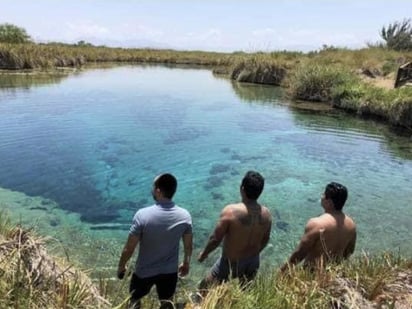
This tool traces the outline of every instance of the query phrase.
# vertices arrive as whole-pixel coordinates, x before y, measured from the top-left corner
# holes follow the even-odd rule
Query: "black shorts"
[[[130,286],[129,290],[131,295],[131,302],[136,301],[140,299],[149,293],[153,285],[156,285],[156,288],[159,300],[171,300],[175,292],[178,277],[177,273],[165,274],[160,274],[155,276],[144,278],[139,278],[134,272],[131,279]]]

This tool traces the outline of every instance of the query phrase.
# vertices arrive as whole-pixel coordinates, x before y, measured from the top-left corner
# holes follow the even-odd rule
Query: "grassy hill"
[[[224,309],[235,308],[243,309],[250,308],[391,308],[407,309],[412,307],[412,259],[403,258],[396,254],[383,253],[378,256],[359,255],[340,265],[332,265],[311,273],[299,267],[290,270],[284,274],[279,273],[275,264],[272,269],[261,270],[257,279],[246,287],[242,287],[237,280],[216,287],[210,290],[208,295],[197,304],[192,296],[196,291],[196,286],[191,286],[184,280],[179,281],[176,299],[176,308],[220,308]],[[110,274],[105,278],[92,278],[64,258],[49,255],[46,248],[47,238],[41,237],[12,223],[2,212],[0,218],[0,290],[1,308],[127,308],[128,280],[121,281],[111,278]],[[158,308],[158,303],[153,290],[153,293],[144,299],[142,308]]]

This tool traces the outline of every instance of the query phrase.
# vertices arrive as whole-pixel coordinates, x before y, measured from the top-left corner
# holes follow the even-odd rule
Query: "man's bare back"
[[[200,253],[197,261],[202,262],[208,257],[209,253],[213,251],[223,242],[223,246],[222,253],[208,274],[202,281],[199,286],[203,290],[213,282],[222,282],[229,279],[229,277],[238,277],[242,280],[252,280],[255,276],[260,265],[260,257],[259,253],[263,250],[269,241],[271,228],[271,215],[269,211],[266,207],[260,205],[257,201],[264,188],[264,178],[258,172],[252,171],[248,171],[242,180],[240,187],[240,193],[242,202],[225,206],[222,211],[214,229],[205,247]]]
[[[348,257],[354,250],[356,239],[356,228],[352,219],[341,212],[337,213],[326,213],[316,218],[308,220],[306,237],[313,237],[312,246],[305,258],[305,264],[310,265],[316,264],[321,258],[325,261],[330,261],[332,260],[339,261]]]
[[[248,206],[243,203],[227,205],[223,211],[227,217],[228,223],[228,227],[223,242],[223,256],[227,258],[231,261],[235,261],[259,254],[261,250],[265,247],[270,237],[271,223],[271,214],[267,208],[257,203],[250,203]]]
[[[349,257],[354,252],[356,241],[356,226],[353,220],[342,212],[343,207],[347,198],[347,188],[337,183],[331,183],[326,186],[325,193],[322,195],[321,204],[325,211],[325,213],[317,217],[311,219],[307,222],[304,233],[297,248],[290,257],[287,264],[283,265],[282,270],[285,270],[289,264],[296,264],[303,260],[305,266],[313,267],[322,262],[326,262],[333,261],[338,262]]]

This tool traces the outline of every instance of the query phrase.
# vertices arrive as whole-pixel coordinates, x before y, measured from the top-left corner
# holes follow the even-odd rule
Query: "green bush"
[[[358,83],[335,88],[332,96],[334,105],[340,108],[353,111],[361,115],[372,115],[387,120],[392,124],[409,128],[412,128],[412,87],[407,87],[392,89],[386,89],[363,83]]]
[[[31,41],[30,37],[27,33],[25,29],[8,23],[3,23],[5,24],[0,24],[0,42],[7,43],[27,43]]]
[[[357,83],[358,81],[357,77],[353,74],[346,70],[337,66],[313,64],[302,64],[293,71],[288,80],[288,94],[294,99],[298,99],[311,101],[332,102],[333,95],[338,88],[346,89],[350,85]]]

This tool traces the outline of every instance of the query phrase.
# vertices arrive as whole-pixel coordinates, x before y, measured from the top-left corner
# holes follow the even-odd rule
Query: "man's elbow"
[[[134,248],[131,248],[126,246],[125,248],[124,246],[123,252],[122,252],[124,256],[129,256],[133,255],[134,251]]]
[[[305,251],[300,248],[298,248],[298,249],[294,251],[290,257],[288,262],[291,264],[297,264],[304,260],[307,254],[306,255],[306,251]]]
[[[350,248],[346,250],[345,251],[343,255],[344,260],[345,259],[348,259],[354,252],[354,247],[352,248]]]

